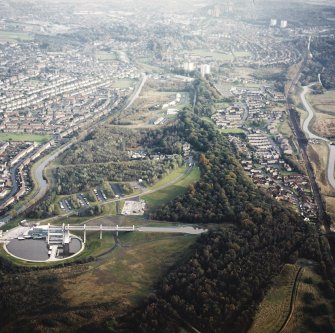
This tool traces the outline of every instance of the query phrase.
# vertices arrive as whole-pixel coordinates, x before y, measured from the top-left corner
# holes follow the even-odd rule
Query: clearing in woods
[[[287,264],[283,268],[280,274],[275,279],[273,285],[266,295],[259,308],[252,326],[248,333],[277,333],[289,315],[291,298],[295,280],[300,267],[296,265]]]
[[[200,171],[198,167],[193,167],[191,171],[180,180],[172,185],[153,193],[144,196],[143,198],[147,203],[149,209],[155,209],[164,204],[166,204],[174,199],[180,195],[184,194],[187,190],[190,185],[196,182],[200,179]]]
[[[135,306],[147,295],[152,292],[155,284],[167,271],[174,264],[181,258],[188,254],[190,245],[195,241],[196,236],[180,236],[165,234],[129,233],[120,235],[120,244],[114,251],[102,257],[88,266],[86,271],[77,276],[63,276],[62,282],[64,290],[63,297],[68,300],[70,306],[79,306],[103,303],[108,302],[118,304],[118,308],[123,308],[123,306]],[[93,246],[99,249],[99,242],[98,235],[92,235]],[[110,246],[113,247],[114,241],[110,240]]]
[[[335,332],[335,320],[334,316],[335,310],[333,302],[333,293],[329,287],[329,281],[325,281],[316,271],[317,271],[315,267],[309,266],[311,267],[304,267],[301,277],[291,317],[284,329],[283,328],[282,333],[299,332]]]

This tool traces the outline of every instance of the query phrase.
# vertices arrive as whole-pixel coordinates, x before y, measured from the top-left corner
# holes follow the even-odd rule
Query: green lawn
[[[249,52],[237,51],[238,52],[234,52],[235,57],[239,58],[240,57],[246,57],[250,56],[250,53]]]
[[[226,134],[243,134],[245,133],[242,129],[238,128],[231,128],[227,129],[223,129],[219,131],[221,131],[221,133]]]
[[[77,257],[79,258],[83,258],[89,256],[99,256],[110,250],[115,244],[115,242],[114,237],[112,232],[104,232],[102,236],[102,239],[100,239],[100,233],[98,232],[87,232],[87,237],[86,241],[85,248],[82,253]],[[78,236],[82,238],[83,238],[83,232],[78,232]]]
[[[128,79],[121,79],[117,81],[112,84],[113,87],[116,88],[125,89],[130,87],[134,85],[134,80]]]
[[[152,65],[148,63],[141,61],[139,61],[138,64],[144,71],[151,72],[159,73],[163,71],[162,70],[160,67]]]
[[[190,52],[201,57],[210,57],[216,60],[221,61],[231,61],[235,58],[234,57],[231,53],[229,54],[227,54],[219,52],[211,52],[210,50],[202,49],[195,49]]]
[[[106,204],[102,206],[103,208],[103,215],[116,215],[116,204],[115,202],[111,202],[111,203]]]
[[[217,102],[219,103],[214,103],[214,106],[216,110],[224,109],[230,106],[230,103],[222,102]],[[229,88],[229,90],[231,86],[230,84]]]
[[[249,332],[252,333],[264,333],[277,332],[285,320],[289,312],[292,290],[297,272],[298,272],[299,266],[287,264],[283,268],[281,272],[274,280],[273,285],[269,291],[268,291],[258,309],[252,326]]]
[[[110,52],[101,51],[97,52],[97,59],[100,60],[105,61],[116,60],[117,58],[115,53],[114,52]]]
[[[0,41],[1,39],[10,40],[20,40],[29,41],[34,39],[33,36],[27,33],[23,32],[17,32],[5,31],[1,30],[0,33]]]
[[[0,141],[10,141],[8,140],[15,141],[23,141],[38,142],[40,143],[49,141],[51,138],[51,136],[49,135],[34,134],[16,133],[0,133]]]
[[[174,180],[184,174],[187,169],[187,167],[185,166],[183,166],[176,169],[169,173],[169,174],[159,181],[152,186],[149,187],[148,190],[151,190],[159,188]]]
[[[21,219],[16,218],[14,219],[0,227],[0,230],[6,231],[14,228],[18,226],[19,222],[19,221],[23,220]]]
[[[186,236],[163,234],[147,234],[138,232],[125,234],[120,235],[121,246],[119,246],[112,252],[102,257],[97,261],[90,265],[91,269],[88,270],[79,275],[69,277],[64,281],[64,292],[62,295],[71,305],[92,304],[114,303],[119,306],[126,305],[137,305],[154,289],[157,282],[179,260],[189,253],[191,244],[196,240],[197,236],[190,235]],[[98,241],[92,238],[92,247],[98,248]],[[114,244],[110,241],[110,245]]]
[[[205,121],[206,122],[210,123],[211,124],[215,124],[215,122],[209,117],[202,117],[201,119]]]
[[[194,167],[190,173],[186,176],[176,183],[166,188],[150,194],[144,196],[143,199],[147,202],[149,209],[155,209],[162,205],[167,203],[186,192],[188,187],[193,183],[194,183],[200,179],[200,171],[198,167]]]

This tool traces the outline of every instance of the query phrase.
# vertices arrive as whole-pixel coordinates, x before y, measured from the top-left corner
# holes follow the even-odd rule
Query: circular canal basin
[[[26,239],[22,240],[16,239],[12,239],[9,243],[5,245],[7,252],[13,256],[23,260],[41,262],[49,260],[49,251],[47,243],[45,239]],[[78,253],[82,248],[82,243],[80,239],[73,237],[70,242],[69,247],[70,248],[69,255],[63,255],[60,248],[59,255],[54,259],[59,260],[65,259]]]

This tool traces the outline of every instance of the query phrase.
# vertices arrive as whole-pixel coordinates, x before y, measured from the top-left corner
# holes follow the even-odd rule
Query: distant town
[[[243,166],[257,184],[266,185],[273,196],[289,202],[308,218],[317,216],[311,195],[303,175],[290,174],[294,168],[284,159],[295,154],[293,145],[278,129],[280,123],[286,121],[285,88],[280,79],[282,69],[301,61],[309,35],[328,30],[328,26],[300,27],[284,18],[271,18],[266,25],[257,26],[242,21],[237,25],[231,19],[219,20],[235,10],[233,4],[229,3],[225,6],[215,6],[199,13],[195,20],[187,15],[166,14],[156,17],[147,15],[152,25],[161,24],[170,28],[165,36],[145,26],[143,17],[138,17],[131,12],[109,12],[95,11],[93,16],[89,10],[75,11],[69,16],[49,18],[48,26],[44,24],[43,12],[36,11],[33,17],[25,14],[0,19],[0,130],[5,139],[1,144],[1,175],[0,184],[1,210],[5,209],[30,192],[34,186],[29,175],[33,162],[75,134],[97,122],[122,106],[136,90],[145,71],[150,80],[171,80],[172,76],[184,82],[192,82],[195,72],[202,78],[209,77],[212,84],[225,102],[215,107],[210,119],[222,130],[237,130],[245,133],[249,148]],[[152,120],[153,125],[162,126],[169,119],[179,113],[182,94],[177,92],[176,99],[156,106],[167,112]],[[108,27],[102,34],[97,33],[94,40],[81,41],[84,26],[92,24],[98,17],[100,26],[108,21]],[[262,123],[266,126],[260,132],[249,125]],[[294,184],[295,192],[285,190],[286,184]],[[231,138],[240,147],[245,144],[237,138]],[[29,140],[29,135],[37,135],[36,140]],[[183,97],[182,105],[191,101],[189,96],[189,101]],[[125,23],[128,27],[127,32],[122,28]],[[17,142],[15,136],[21,138]]]
[[[0,332],[83,332],[158,333],[231,332],[241,333],[296,332],[334,332],[335,258],[335,14],[334,1],[224,0],[96,0],[0,0],[0,286]]]

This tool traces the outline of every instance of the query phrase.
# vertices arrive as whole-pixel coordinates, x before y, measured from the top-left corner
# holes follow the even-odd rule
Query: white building
[[[286,20],[281,20],[280,25],[281,28],[286,28],[288,24]]]
[[[277,24],[277,19],[271,19],[270,23],[270,27],[275,27]]]
[[[202,78],[203,77],[206,75],[211,73],[211,70],[210,65],[206,64],[202,64],[200,68]]]
[[[195,66],[194,63],[189,62],[185,62],[183,65],[184,70],[190,72],[195,70]]]

